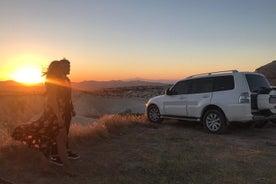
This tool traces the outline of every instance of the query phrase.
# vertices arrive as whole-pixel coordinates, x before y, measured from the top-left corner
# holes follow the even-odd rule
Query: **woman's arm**
[[[71,99],[70,103],[71,109],[71,115],[72,117],[76,116],[76,113]]]

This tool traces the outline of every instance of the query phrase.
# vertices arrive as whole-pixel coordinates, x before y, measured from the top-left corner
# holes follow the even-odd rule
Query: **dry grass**
[[[263,129],[245,129],[241,127],[232,127],[229,133],[224,135],[213,135],[205,133],[202,127],[195,123],[166,122],[161,125],[152,124],[147,122],[144,116],[125,114],[123,115],[107,115],[101,118],[97,124],[81,125],[73,124],[70,134],[70,141],[72,149],[81,155],[81,159],[71,162],[81,176],[74,178],[65,176],[60,167],[52,166],[54,173],[47,175],[42,175],[38,168],[39,155],[36,151],[29,149],[22,145],[11,140],[8,144],[1,146],[0,157],[1,168],[0,169],[0,177],[4,177],[17,183],[62,183],[66,184],[81,183],[114,183],[118,184],[133,183],[208,183],[212,184],[221,183],[275,183],[276,177],[276,154],[276,124],[270,124]]]
[[[87,125],[76,124],[72,124],[70,132],[70,137],[74,137],[69,141],[76,143],[74,144],[78,144],[78,142],[86,141],[88,139],[94,141],[95,143],[99,141],[107,139],[114,135],[119,134],[123,133],[121,132],[126,132],[128,128],[137,124],[147,124],[146,118],[143,116],[139,115],[123,114],[125,115],[116,114],[114,115],[106,115],[99,119],[98,122],[89,124]]]

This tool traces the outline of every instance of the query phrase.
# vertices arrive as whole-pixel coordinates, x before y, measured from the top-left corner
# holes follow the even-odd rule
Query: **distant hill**
[[[272,61],[272,62],[260,67],[255,70],[255,72],[261,73],[264,74],[273,86],[276,86],[276,60]]]
[[[0,81],[0,95],[13,95],[36,94],[40,94],[44,92],[45,88],[44,89],[44,84],[42,83],[36,85],[28,86],[22,84],[11,80],[7,80],[9,81]]]
[[[168,84],[157,82],[150,82],[137,80],[129,81],[116,80],[108,81],[96,81],[90,80],[92,81],[85,81],[76,83],[74,82],[72,83],[72,87],[75,89],[83,90],[88,91],[92,91],[105,88],[112,88],[125,87],[129,87],[146,86],[161,86],[168,85]]]

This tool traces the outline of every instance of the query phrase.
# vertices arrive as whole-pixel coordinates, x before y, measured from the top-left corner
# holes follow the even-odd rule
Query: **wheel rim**
[[[157,107],[151,107],[149,110],[149,114],[148,112],[149,118],[150,120],[155,122],[159,120],[160,119],[160,115],[159,110]]]
[[[218,114],[214,113],[211,113],[207,115],[206,120],[206,125],[209,130],[213,132],[214,132],[218,131],[221,127],[221,119]]]

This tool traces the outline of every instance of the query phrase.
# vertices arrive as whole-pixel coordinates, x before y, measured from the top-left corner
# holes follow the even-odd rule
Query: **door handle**
[[[211,96],[209,95],[204,95],[203,98],[209,98]]]
[[[181,97],[178,99],[182,100],[187,98],[186,97]]]

